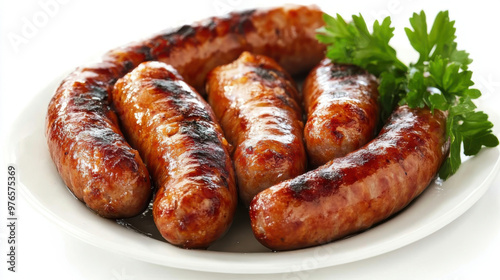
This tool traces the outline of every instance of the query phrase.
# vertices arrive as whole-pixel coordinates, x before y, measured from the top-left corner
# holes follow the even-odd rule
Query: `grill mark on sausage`
[[[231,33],[232,32],[238,33],[243,35],[244,34],[255,31],[255,28],[252,21],[251,20],[251,16],[255,13],[256,9],[253,9],[244,11],[238,13],[239,16],[238,16],[236,24],[230,26]]]
[[[178,83],[174,81],[170,78],[165,78],[163,79],[152,79],[152,84],[162,90],[162,93],[166,93],[176,98],[179,98],[184,95],[189,95],[189,93],[181,87]]]
[[[74,97],[72,101],[75,108],[79,111],[87,112],[91,112],[99,114],[102,114],[108,111],[107,102],[108,94],[106,90],[101,87],[93,85],[89,85],[89,90],[79,95]]]
[[[312,201],[320,197],[324,196],[328,196],[334,194],[338,189],[341,180],[345,175],[338,170],[322,169],[317,172],[318,173],[313,175],[313,179],[303,176],[299,176],[295,178],[290,181],[289,189],[290,189],[294,198],[303,201]]]
[[[213,124],[209,125],[202,121],[194,120],[188,120],[181,122],[180,132],[188,135],[192,138],[200,143],[205,143],[210,142],[218,144],[221,144],[217,134],[213,128]]]
[[[330,72],[330,77],[333,78],[343,78],[350,77],[362,74],[365,74],[366,72],[365,70],[359,67],[356,67],[352,65],[341,65],[332,69]],[[353,78],[349,78],[345,80],[348,81],[353,81]]]
[[[283,104],[284,105],[293,109],[296,109],[297,107],[296,103],[293,101],[292,97],[291,97],[289,92],[285,90],[286,96],[284,95],[278,95],[276,96]]]
[[[154,79],[150,82],[160,90],[159,94],[164,94],[167,99],[174,104],[176,110],[179,114],[185,118],[189,118],[198,117],[207,121],[211,120],[210,114],[206,111],[204,107],[196,106],[188,106],[185,100],[188,99],[195,99],[192,93],[184,89],[183,85],[169,77],[165,79]]]
[[[275,70],[277,69],[273,69],[265,68],[265,66],[261,64],[259,67],[251,67],[251,70],[259,77],[263,79],[271,82],[275,81],[279,78],[285,78],[285,75],[280,71]]]
[[[212,149],[207,149],[206,145],[200,145],[200,148],[189,152],[190,154],[200,162],[201,169],[210,168],[216,168],[219,170],[225,169],[225,153],[223,149],[218,148],[210,147]],[[226,174],[228,172],[223,172]]]
[[[175,33],[182,37],[183,38],[187,38],[192,37],[196,35],[196,30],[193,26],[189,25],[184,25],[178,29]]]

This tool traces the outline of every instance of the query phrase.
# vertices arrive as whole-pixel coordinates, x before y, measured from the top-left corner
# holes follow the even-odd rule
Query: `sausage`
[[[429,109],[411,109],[404,105],[395,110],[379,135],[365,146],[341,158],[337,158],[314,170],[290,180],[285,181],[258,194],[250,204],[250,214],[252,229],[256,238],[264,245],[274,250],[287,250],[307,247],[326,243],[368,228],[388,218],[402,209],[425,189],[434,177],[447,154],[448,146],[445,129],[446,123],[446,113],[435,110],[433,115]]]
[[[117,82],[112,93],[112,99],[124,130],[132,146],[136,147],[144,160],[158,189],[153,202],[153,217],[158,229],[164,238],[171,243],[186,248],[204,248],[224,234],[231,224],[237,202],[237,194],[235,178],[232,163],[228,153],[229,145],[210,107],[194,89],[184,82],[177,72],[170,66],[160,62],[144,62]]]
[[[75,196],[98,214],[107,218],[122,218],[129,217],[139,214],[146,208],[151,197],[151,186],[148,172],[137,151],[131,148],[124,138],[118,126],[118,120],[116,114],[111,110],[107,101],[107,91],[109,87],[101,85],[102,81],[114,75],[113,71],[119,71],[107,64],[99,64],[92,67],[88,67],[77,70],[67,77],[58,88],[49,106],[47,117],[46,135],[51,156],[61,176],[65,183]]]
[[[286,6],[277,8],[236,12],[223,17],[215,17],[176,29],[164,31],[151,37],[113,50],[104,55],[102,61],[89,66],[80,67],[71,73],[63,80],[49,103],[46,119],[46,137],[50,154],[64,182],[77,197],[102,216],[112,218],[124,218],[140,213],[149,201],[151,191],[149,178],[145,167],[137,152],[128,145],[120,130],[116,115],[110,108],[108,97],[116,81],[144,61],[157,60],[170,64],[193,86],[203,94],[205,77],[209,70],[216,66],[231,62],[245,50],[266,54],[276,60],[293,74],[307,71],[320,61],[324,54],[325,46],[315,40],[315,30],[324,25],[321,9],[313,6]]]
[[[282,181],[299,175],[305,172],[307,160],[304,146],[302,133],[303,127],[301,110],[298,104],[299,95],[291,78],[276,62],[267,57],[244,52],[239,58],[232,63],[215,68],[207,75],[207,85],[208,101],[212,107],[229,141],[235,148],[233,159],[238,180],[238,186],[241,199],[247,207],[252,198],[259,192]]]
[[[292,75],[304,73],[313,68],[324,56],[325,46],[317,41],[315,36],[317,28],[323,26],[322,11],[315,6],[307,6],[288,5],[278,8],[250,10],[231,13],[223,17],[214,17],[189,25],[185,25],[177,29],[165,31],[150,38],[109,52],[104,59],[122,64],[129,64],[133,68],[145,60],[158,60],[173,66],[189,85],[194,87],[200,94],[205,95],[204,91],[205,79],[208,72],[217,66],[229,63],[236,59],[244,51],[266,55],[278,62],[282,67]]]
[[[311,166],[316,167],[322,165],[335,158],[344,156],[348,153],[357,149],[365,144],[375,136],[379,112],[378,101],[377,78],[366,71],[354,65],[338,64],[334,63],[326,57],[310,73],[304,81],[303,91],[304,105],[307,116],[304,132],[305,143]]]

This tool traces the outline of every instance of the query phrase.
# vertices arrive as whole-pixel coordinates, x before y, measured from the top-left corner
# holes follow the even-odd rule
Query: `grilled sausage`
[[[253,200],[250,207],[250,215],[253,232],[261,243],[274,250],[286,250],[307,247],[326,243],[350,234],[366,229],[398,212],[423,191],[435,176],[446,155],[448,147],[445,134],[446,115],[438,110],[433,114],[427,109],[411,109],[406,106],[401,106],[392,114],[390,119],[377,138],[373,140],[363,147],[343,157],[335,159],[317,169],[272,187],[258,194]]]
[[[364,70],[354,65],[336,64],[332,63],[330,59],[326,58],[316,67],[310,73],[305,80],[303,89],[304,103],[307,115],[307,120],[304,131],[304,137],[311,166],[317,167],[324,164],[330,160],[344,155],[361,147],[375,136],[379,111],[378,104],[378,84],[376,78]]]
[[[203,21],[177,29],[163,32],[152,37],[111,51],[104,56],[102,61],[91,66],[78,68],[63,80],[49,104],[46,121],[46,135],[50,154],[64,182],[75,195],[102,216],[113,218],[124,218],[140,213],[148,203],[151,190],[147,172],[137,152],[130,148],[121,134],[116,116],[109,108],[108,96],[117,80],[144,61],[159,60],[172,65],[192,85],[203,93],[205,76],[213,67],[230,62],[237,58],[241,52],[247,50],[271,56],[293,74],[307,71],[320,61],[324,54],[324,46],[315,40],[315,30],[323,25],[322,12],[317,7],[287,6],[278,8],[237,12],[221,17],[213,17]]]
[[[171,31],[166,31],[143,41],[113,50],[106,55],[104,59],[122,64],[127,64],[133,68],[145,60],[158,60],[173,66],[189,85],[194,87],[200,94],[204,95],[204,86],[207,73],[214,67],[232,62],[244,51],[249,51],[256,54],[261,54],[271,57],[292,75],[304,73],[310,70],[323,58],[325,47],[316,40],[315,35],[316,29],[324,25],[322,18],[322,11],[314,6],[303,6],[290,5],[278,8],[253,10],[232,13],[224,17],[212,17],[191,25],[185,25],[178,29]]]
[[[238,180],[238,187],[241,200],[248,206],[252,198],[259,192],[279,182],[299,175],[305,172],[307,159],[302,139],[303,124],[301,120],[302,115],[301,110],[297,103],[298,93],[294,86],[293,81],[276,62],[267,57],[244,52],[239,58],[232,63],[215,68],[207,77],[207,86],[208,100],[214,111],[229,141],[235,148],[233,159]]]
[[[193,88],[186,84],[173,68],[161,62],[144,62],[116,83],[112,95],[112,100],[127,136],[132,145],[139,150],[158,189],[153,204],[153,217],[159,231],[166,240],[173,244],[188,248],[204,248],[217,239],[228,229],[232,221],[237,202],[237,192],[232,163],[228,151],[228,145],[210,107]]]
[[[94,66],[77,70],[67,77],[59,87],[49,106],[46,135],[49,148],[52,158],[59,172],[65,183],[75,196],[100,215],[109,218],[121,218],[134,216],[142,212],[148,204],[151,197],[151,186],[148,172],[137,151],[131,148],[124,138],[119,129],[116,114],[110,109],[107,99],[108,86],[103,86],[101,82],[113,76],[116,69],[107,64],[99,64]]]

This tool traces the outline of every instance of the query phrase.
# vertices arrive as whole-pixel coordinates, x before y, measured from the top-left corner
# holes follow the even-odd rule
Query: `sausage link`
[[[314,6],[306,6],[288,5],[280,8],[252,10],[231,13],[224,17],[214,17],[189,25],[185,25],[175,30],[168,30],[143,41],[113,50],[105,56],[105,60],[126,64],[134,67],[146,60],[158,60],[173,66],[189,85],[194,87],[200,94],[204,95],[204,85],[206,76],[209,71],[217,66],[229,63],[236,59],[244,51],[265,55],[274,59],[287,71],[293,75],[307,72],[319,62],[324,55],[325,46],[319,43],[315,37],[316,29],[324,25],[322,18],[322,11]]]
[[[173,244],[188,248],[204,248],[224,234],[231,224],[237,202],[237,194],[233,168],[228,151],[228,145],[210,107],[194,89],[184,82],[173,68],[161,62],[144,62],[116,83],[112,96],[113,101],[127,137],[139,151],[147,166],[158,189],[153,204],[153,217],[159,231],[166,240]]]
[[[297,176],[305,172],[307,159],[302,139],[303,124],[301,120],[302,115],[301,110],[297,103],[298,93],[294,86],[293,81],[276,62],[269,58],[244,52],[239,58],[232,63],[215,68],[207,77],[207,86],[208,100],[222,126],[226,136],[235,149],[233,159],[238,180],[240,197],[247,207],[252,198],[259,192],[281,181]]]
[[[100,62],[88,67],[82,67],[75,70],[63,80],[49,104],[46,120],[46,137],[51,156],[64,182],[77,197],[102,216],[112,218],[124,218],[140,213],[147,204],[151,193],[149,179],[146,169],[137,152],[127,144],[120,131],[116,115],[111,111],[108,96],[117,80],[144,61],[159,60],[172,65],[187,81],[203,94],[205,76],[213,67],[233,61],[245,50],[266,54],[274,58],[290,72],[295,73],[307,71],[320,61],[324,54],[324,46],[315,40],[315,30],[323,25],[322,12],[317,7],[295,6],[287,6],[272,9],[238,12],[222,17],[215,17],[190,25],[185,25],[178,29],[162,32],[150,38],[118,48],[107,53]]]
[[[134,216],[142,212],[148,204],[151,197],[151,186],[148,173],[144,164],[137,151],[131,148],[124,138],[118,126],[118,120],[115,114],[110,108],[107,101],[107,86],[103,85],[102,81],[116,75],[120,70],[107,63],[103,63],[77,70],[67,77],[59,87],[49,106],[46,131],[47,140],[52,159],[65,183],[75,196],[100,215],[109,218],[122,218]]]
[[[326,58],[316,67],[310,73],[305,80],[303,89],[304,103],[307,115],[307,120],[304,131],[304,136],[310,164],[315,167],[322,165],[334,158],[341,157],[365,144],[375,136],[379,111],[378,102],[378,84],[376,78],[364,70],[354,65],[336,64],[332,63],[330,59]]]
[[[390,119],[379,135],[365,146],[343,157],[335,159],[317,169],[272,187],[258,194],[253,200],[250,207],[250,215],[253,232],[261,243],[274,250],[287,250],[323,244],[353,233],[366,229],[398,212],[423,191],[431,182],[447,154],[448,146],[445,135],[446,117],[444,113],[436,110],[433,115],[428,109],[411,109],[406,106],[401,106],[392,114]]]

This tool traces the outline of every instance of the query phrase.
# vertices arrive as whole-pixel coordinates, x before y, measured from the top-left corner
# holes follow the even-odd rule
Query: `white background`
[[[10,132],[15,134],[16,128],[11,125],[31,99],[50,82],[92,58],[99,56],[108,50],[166,28],[239,9],[278,5],[292,1],[244,1],[240,0],[174,1],[114,1],[38,0],[12,1],[0,0],[0,67],[0,103],[2,148],[1,181],[5,187],[7,166],[16,162],[5,143]],[[497,175],[489,190],[470,210],[453,222],[430,236],[398,250],[365,260],[338,266],[293,274],[259,275],[258,279],[489,279],[499,279],[498,268],[500,257],[500,176]],[[18,190],[18,246],[17,273],[11,273],[6,270],[7,230],[5,225],[6,191],[1,190],[0,263],[1,279],[161,279],[257,279],[255,275],[232,275],[189,271],[159,266],[139,261],[91,246],[67,234],[31,207]],[[483,91],[483,97],[477,103],[497,107],[500,103],[499,38],[498,7],[492,6],[495,1],[382,1],[295,1],[304,4],[316,3],[330,14],[339,13],[345,17],[361,12],[369,23],[390,14],[397,29],[393,42],[400,56],[407,60],[415,57],[403,33],[411,13],[425,9],[430,21],[439,10],[449,9],[451,18],[456,20],[459,48],[469,51],[474,61],[471,67],[477,87]],[[18,165],[19,170],[25,174],[31,172]]]

